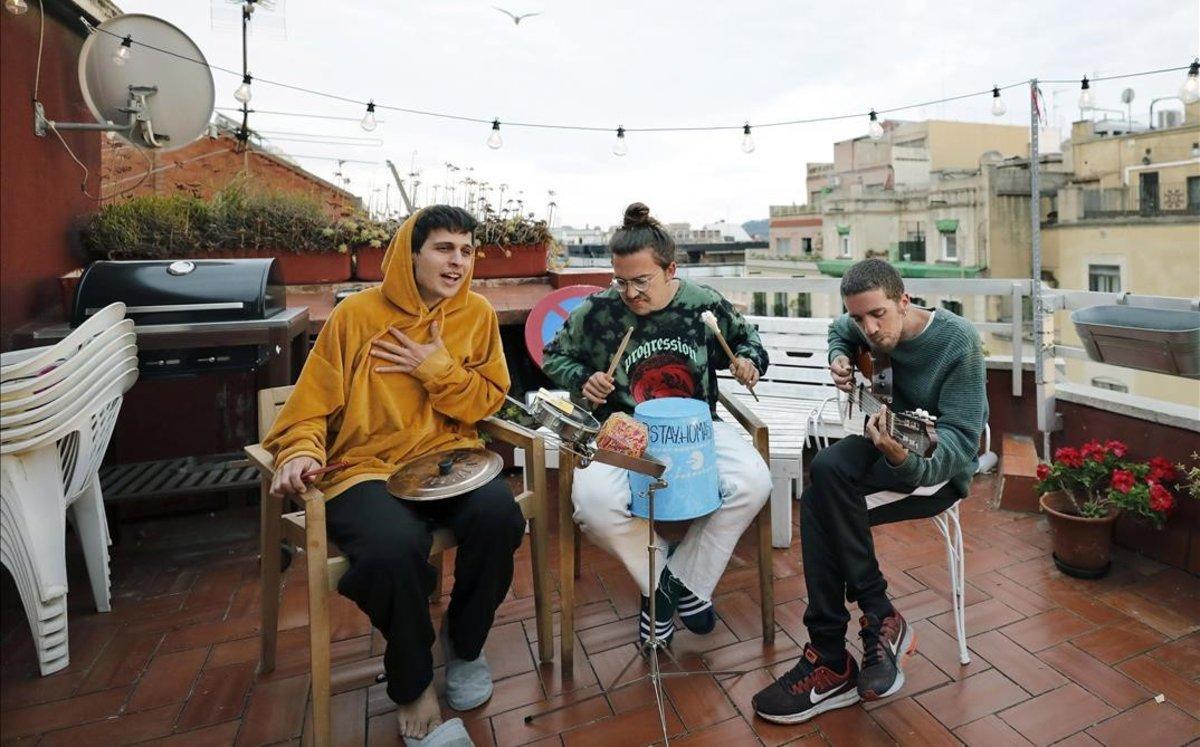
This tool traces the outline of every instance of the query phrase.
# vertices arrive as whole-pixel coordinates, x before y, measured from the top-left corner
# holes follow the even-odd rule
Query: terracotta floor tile
[[[1117,668],[1138,682],[1153,694],[1163,693],[1169,701],[1194,717],[1200,718],[1200,683],[1190,681],[1145,655],[1121,663]]]
[[[952,729],[1009,707],[1028,698],[1027,693],[995,670],[991,669],[916,696],[916,701],[932,714],[947,728]]]
[[[240,721],[230,721],[221,724],[181,733],[177,733],[170,737],[154,741],[157,747],[227,747],[233,743],[241,723]]]
[[[586,629],[577,629],[577,637],[587,651],[592,654],[608,650],[615,647],[628,645],[634,643],[637,639],[637,618],[614,621]]]
[[[612,715],[612,711],[604,697],[593,697],[600,694],[599,689],[594,687],[579,690],[532,705],[516,709],[491,717],[497,744],[508,746],[526,744]],[[524,722],[525,715],[540,714],[563,704],[570,704],[568,708],[544,715],[540,715],[528,724]]]
[[[935,616],[952,609],[952,604],[949,598],[932,589],[928,588],[910,595],[892,600],[894,608],[900,611],[908,622],[913,623],[926,618]],[[851,634],[855,632],[857,617],[851,622]]]
[[[495,681],[492,698],[483,706],[471,712],[471,717],[476,718],[494,715],[515,708],[536,703],[543,700],[545,696],[537,673],[532,671]]]
[[[228,620],[220,620],[186,626],[168,633],[162,643],[162,651],[167,652],[197,647],[257,635],[259,631],[260,621],[257,616]]]
[[[574,645],[574,664],[570,673],[564,673],[558,653],[561,645],[560,639],[556,638],[554,642],[555,657],[550,664],[537,664],[535,670],[538,674],[547,695],[555,695],[593,686],[598,683],[596,675],[577,636]],[[531,656],[535,655],[532,650],[537,644],[531,644]]]
[[[1025,617],[996,599],[990,599],[970,605],[965,608],[965,617],[966,629],[968,637],[989,631],[1023,619]],[[956,631],[953,611],[932,617],[931,621],[950,636],[956,636]]]
[[[307,674],[295,677],[257,684],[252,691],[237,741],[237,745],[262,745],[299,737],[302,729],[308,698],[310,678]]]
[[[864,710],[857,705],[822,713],[808,722],[818,727],[820,734],[830,745],[850,747],[895,745],[895,740]]]
[[[734,717],[717,724],[688,734],[672,741],[676,745],[690,747],[730,747],[734,745],[755,744],[757,738],[747,722],[742,717]]]
[[[1087,734],[1103,744],[1117,747],[1134,744],[1140,747],[1153,747],[1188,744],[1200,738],[1200,721],[1186,714],[1169,703],[1159,704],[1153,701],[1148,702],[1113,717],[1087,730]]]
[[[1097,741],[1085,732],[1078,732],[1057,743],[1053,747],[1098,747],[1102,744]]]
[[[1042,651],[1037,656],[1065,675],[1068,679],[1084,688],[1119,710],[1129,708],[1151,697],[1149,693],[1132,680],[1121,673],[1105,665],[1068,642]]]
[[[976,587],[991,597],[999,600],[1022,615],[1031,616],[1054,609],[1056,604],[993,570],[989,573],[966,577],[967,583]]]
[[[911,698],[904,698],[871,712],[871,716],[899,745],[957,745],[958,741],[938,720]]]
[[[991,631],[969,639],[969,645],[972,650],[986,657],[993,666],[1032,695],[1037,695],[1066,684],[1067,680],[1052,667],[1009,639],[998,631]]]
[[[1170,600],[1153,601],[1131,589],[1123,589],[1100,596],[1102,601],[1162,633],[1169,638],[1174,639],[1193,632],[1200,629],[1200,615],[1190,615],[1172,607]]]
[[[193,692],[181,714],[177,726],[177,730],[184,731],[237,718],[243,713],[247,693],[254,679],[255,663],[246,662],[213,668],[204,668],[195,686]]]
[[[960,665],[959,649],[957,639],[938,628],[928,621],[920,621],[913,624],[912,628],[916,636],[917,652],[923,655],[951,678],[958,680],[983,671],[991,666],[987,658],[976,653],[971,656],[971,662],[966,665]]]
[[[681,677],[668,677],[664,679],[664,686],[685,729],[689,731],[696,731],[733,717],[738,713],[736,709],[729,701],[726,693],[712,676],[697,674]]]
[[[1129,616],[1105,603],[1093,594],[1076,591],[1054,590],[1053,599],[1063,607],[1099,626],[1104,626],[1133,621]]]
[[[761,605],[743,589],[714,598],[714,606],[721,619],[740,640],[747,640],[762,636]]]
[[[968,747],[1010,747],[1014,745],[1026,745],[1031,744],[1014,729],[995,715],[990,715],[955,729],[953,733]]]
[[[88,672],[82,667],[77,671],[72,667],[45,677],[40,676],[35,666],[31,666],[28,670],[22,669],[19,675],[15,672],[5,672],[4,678],[0,682],[0,713],[66,698],[77,689]],[[27,637],[23,643],[33,649]],[[7,660],[0,659],[7,666]]]
[[[1093,629],[1094,625],[1085,619],[1063,609],[1057,609],[1033,616],[1019,622],[1004,627],[999,630],[1007,637],[1030,652],[1035,652],[1081,635]]]
[[[488,635],[484,650],[494,679],[499,680],[513,675],[532,671],[536,662],[531,652],[531,647],[525,636],[523,627],[518,621],[505,625],[494,626]],[[440,642],[434,646],[441,646]]]
[[[1069,684],[998,713],[1002,719],[1036,745],[1049,745],[1101,721],[1115,712],[1111,707],[1075,684]]]
[[[1147,651],[1147,655],[1186,678],[1195,680],[1200,677],[1200,631]]]
[[[0,720],[0,739],[8,740],[103,719],[117,714],[130,693],[130,688],[118,688],[100,692],[64,700],[16,709],[6,712]]]
[[[940,563],[907,570],[907,574],[915,579],[947,600],[952,600],[953,596],[948,568],[944,559]],[[969,605],[985,601],[990,597],[977,588],[969,585],[965,589],[967,605]]]
[[[126,710],[133,711],[148,709],[185,700],[209,654],[209,648],[198,648],[163,654],[155,657],[140,678]]]
[[[777,630],[774,644],[768,646],[764,644],[761,638],[753,639],[714,650],[705,655],[704,659],[708,669],[715,671],[720,670],[742,670],[762,667],[785,659],[798,657],[801,653],[800,647],[784,632]]]
[[[178,703],[172,703],[161,707],[93,722],[87,724],[45,734],[39,743],[48,747],[78,747],[82,745],[125,745],[156,738],[170,733],[176,717],[182,706]]]
[[[652,701],[651,703],[627,712],[602,719],[562,734],[563,742],[566,747],[608,747],[615,744],[625,744],[629,745],[650,744],[661,740],[663,732],[657,705]],[[678,718],[668,707],[665,711],[667,734],[673,737],[682,733],[684,729]]]
[[[359,689],[333,695],[331,699],[331,727],[333,747],[362,747],[366,742],[367,720],[366,714],[367,688]],[[305,704],[305,718],[303,730],[302,747],[314,747],[315,743],[312,721],[312,710]]]
[[[1075,646],[1088,653],[1105,664],[1112,665],[1141,653],[1165,641],[1161,633],[1135,621],[1102,628],[1075,638],[1071,641]]]
[[[1200,620],[1200,577],[1178,569],[1169,568],[1134,586],[1132,590],[1153,602],[1165,605],[1192,621]]]

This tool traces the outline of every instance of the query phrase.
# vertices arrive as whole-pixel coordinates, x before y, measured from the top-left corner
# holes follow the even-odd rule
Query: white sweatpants
[[[769,469],[753,446],[745,440],[737,426],[723,422],[714,422],[714,441],[722,506],[714,513],[693,520],[683,540],[667,563],[671,573],[699,598],[709,601],[739,539],[769,498],[772,486]],[[594,462],[584,469],[576,470],[573,487],[574,519],[593,542],[621,560],[646,596],[650,594],[647,520],[629,514],[630,492],[628,472],[621,468]],[[655,588],[665,557],[666,543],[656,535],[654,543],[657,548]]]

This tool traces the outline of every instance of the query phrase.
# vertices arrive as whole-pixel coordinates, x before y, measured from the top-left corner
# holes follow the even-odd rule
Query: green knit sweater
[[[899,343],[890,355],[894,372],[893,409],[900,411],[922,408],[937,417],[938,446],[928,460],[910,452],[903,462],[891,469],[902,482],[916,486],[930,486],[949,480],[965,496],[977,465],[981,435],[988,416],[985,364],[980,337],[970,322],[948,310],[938,308],[928,328],[915,337]],[[847,313],[830,324],[828,336],[830,362],[838,355],[853,357],[853,352],[867,340]]]

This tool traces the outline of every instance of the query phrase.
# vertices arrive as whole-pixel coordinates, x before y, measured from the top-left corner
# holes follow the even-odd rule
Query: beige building
[[[1058,191],[1056,220],[1042,228],[1044,267],[1060,288],[1200,299],[1200,103],[1188,106],[1181,126],[1114,135],[1098,134],[1091,122],[1075,122],[1063,160],[1075,170],[1071,181]],[[1068,380],[1200,407],[1200,382],[1070,358],[1065,365]],[[1067,345],[1081,345],[1067,312],[1058,312],[1055,321],[1060,342]]]

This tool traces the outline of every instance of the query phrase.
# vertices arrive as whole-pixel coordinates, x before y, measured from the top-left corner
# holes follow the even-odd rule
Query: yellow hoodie
[[[474,424],[499,410],[510,383],[495,311],[486,299],[470,290],[471,269],[454,297],[443,300],[431,311],[420,298],[413,271],[412,234],[417,212],[398,229],[383,259],[383,284],[351,295],[334,308],[308,357],[295,388],[263,443],[274,456],[276,468],[298,456],[308,456],[325,465],[346,460],[349,466],[323,475],[316,484],[329,499],[364,480],[385,479],[403,463],[434,451],[482,445]],[[389,363],[369,356],[373,339],[395,340],[386,331],[391,324],[419,343],[430,342],[433,321],[437,321],[445,347],[434,352],[412,373],[379,373],[373,369]]]

